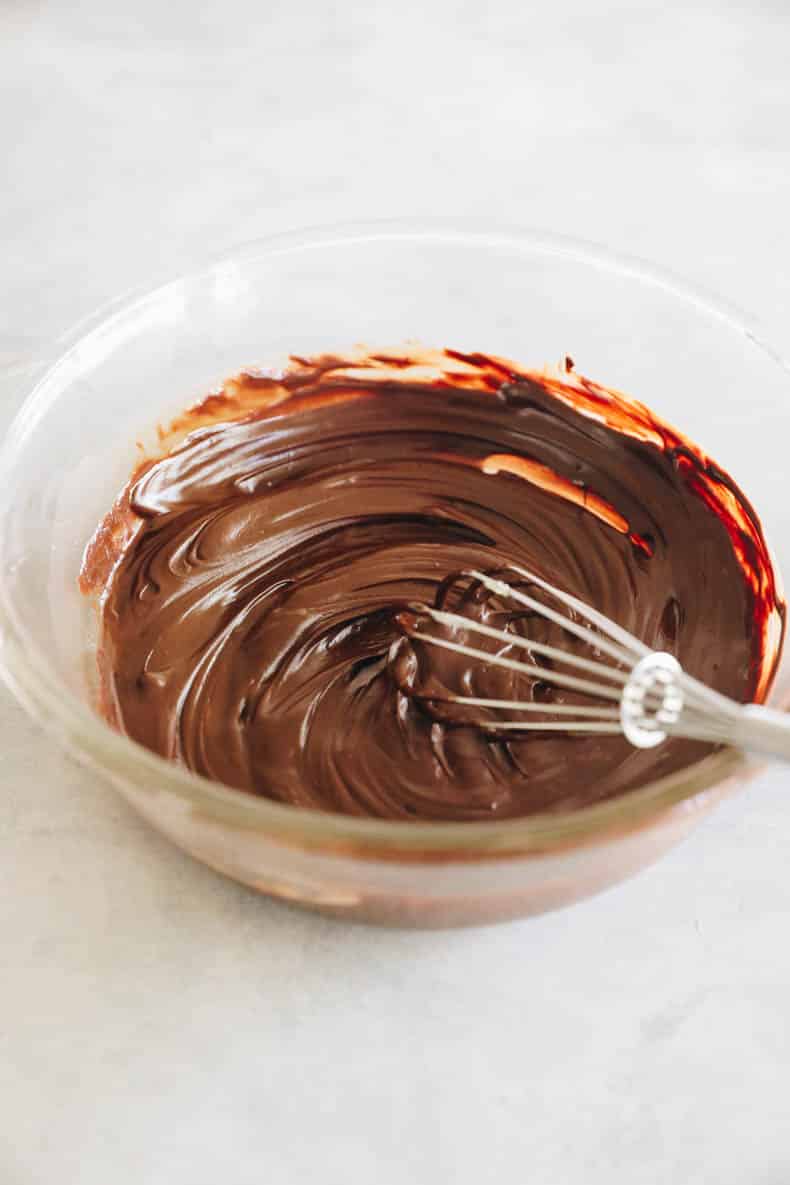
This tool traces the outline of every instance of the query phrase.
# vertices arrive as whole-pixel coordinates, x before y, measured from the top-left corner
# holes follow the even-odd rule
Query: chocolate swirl
[[[741,701],[762,694],[775,664],[783,614],[758,522],[734,483],[695,448],[641,407],[569,373],[551,379],[484,356],[442,352],[409,357],[295,359],[283,375],[241,375],[173,425],[171,451],[141,467],[87,549],[82,588],[102,594],[100,662],[103,714],[138,742],[215,780],[297,806],[394,819],[479,820],[567,808],[614,796],[698,759],[707,747],[677,739],[648,752],[632,750],[621,737],[496,736],[441,706],[446,689],[487,696],[563,696],[488,667],[428,651],[403,639],[402,614],[412,603],[440,600],[533,638],[536,625],[451,575],[469,569],[529,568],[592,604],[654,647],[673,651],[691,673]]]

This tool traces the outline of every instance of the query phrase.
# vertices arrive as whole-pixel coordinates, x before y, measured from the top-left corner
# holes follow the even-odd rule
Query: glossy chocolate
[[[693,762],[707,751],[703,745],[676,739],[650,751],[634,751],[621,737],[496,736],[479,729],[466,711],[443,702],[447,692],[571,702],[571,695],[410,641],[402,633],[410,605],[439,602],[521,635],[580,649],[575,639],[494,599],[457,573],[473,568],[500,572],[514,563],[530,569],[600,609],[653,647],[673,651],[689,672],[736,699],[762,698],[776,663],[784,613],[756,515],[732,481],[695,447],[641,406],[571,373],[535,374],[489,356],[437,352],[293,360],[283,374],[240,376],[171,425],[163,456],[142,465],[87,549],[81,586],[102,596],[99,662],[103,713],[117,728],[149,748],[219,782],[299,806],[389,819],[482,820],[571,808],[612,797]]]

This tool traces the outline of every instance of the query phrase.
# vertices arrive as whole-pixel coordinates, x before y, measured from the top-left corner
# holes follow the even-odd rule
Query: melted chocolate
[[[557,628],[518,612],[457,573],[473,569],[501,572],[520,564],[595,606],[652,646],[675,653],[689,672],[739,701],[763,697],[777,659],[784,613],[758,521],[734,483],[696,448],[639,405],[570,373],[534,374],[495,358],[446,352],[295,360],[282,375],[241,375],[176,422],[165,439],[170,451],[140,468],[88,548],[82,575],[83,589],[103,594],[99,662],[104,715],[130,738],[212,779],[297,806],[394,819],[480,820],[572,808],[622,793],[701,758],[707,746],[676,739],[650,751],[634,751],[621,736],[506,735],[481,729],[447,693],[574,703],[572,694],[411,641],[402,634],[414,602],[444,604],[514,633],[579,651],[583,645]]]

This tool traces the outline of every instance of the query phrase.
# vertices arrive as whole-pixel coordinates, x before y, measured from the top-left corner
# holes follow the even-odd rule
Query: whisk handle
[[[747,705],[740,710],[736,718],[733,734],[733,741],[739,748],[768,757],[790,762],[790,715],[771,709],[755,705]]]

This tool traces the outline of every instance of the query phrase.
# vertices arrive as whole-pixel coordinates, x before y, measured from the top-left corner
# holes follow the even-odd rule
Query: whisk
[[[726,744],[790,762],[790,716],[755,704],[739,704],[687,674],[673,654],[654,651],[597,610],[531,572],[514,566],[514,576],[572,612],[580,621],[488,573],[472,570],[463,574],[505,602],[527,609],[588,644],[601,659],[579,656],[554,645],[502,631],[461,614],[427,606],[408,616],[405,632],[414,639],[561,688],[583,693],[602,704],[557,704],[450,694],[442,697],[444,703],[490,709],[501,714],[493,719],[465,720],[498,735],[557,732],[575,734],[623,734],[635,748],[651,748],[674,736],[718,744]],[[425,631],[426,619],[457,634],[459,630],[493,640],[512,652],[512,648],[530,651],[526,662]],[[532,657],[550,660],[539,666]],[[541,720],[529,719],[532,713],[540,713]]]

